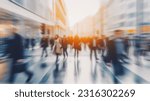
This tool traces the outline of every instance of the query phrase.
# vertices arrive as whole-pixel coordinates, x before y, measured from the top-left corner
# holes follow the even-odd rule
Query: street
[[[81,51],[78,59],[74,57],[74,51],[72,50],[68,50],[69,54],[69,57],[64,59],[63,56],[59,56],[59,60],[56,64],[55,59],[57,58],[51,53],[53,52],[49,52],[49,56],[45,58],[41,58],[41,50],[40,48],[33,51],[28,58],[29,59],[30,58],[29,66],[28,69],[32,71],[34,75],[31,80],[30,83],[37,84],[83,84],[113,84],[113,76],[114,76],[112,67],[107,67],[101,59],[101,54],[99,53],[98,52],[99,60],[95,60],[94,55],[92,61],[90,60],[89,55],[89,50],[83,50]],[[140,66],[136,65],[134,61],[134,57],[132,55],[132,58],[129,63],[130,64],[124,64],[125,68],[125,75],[120,77],[116,77],[120,83],[125,84],[130,84],[141,83],[139,84],[145,83],[149,83],[150,81],[149,76],[150,68],[148,64],[150,63],[146,60],[142,63],[146,64],[144,66]],[[20,84],[25,83],[27,76],[23,73],[19,73],[16,77],[15,83]]]

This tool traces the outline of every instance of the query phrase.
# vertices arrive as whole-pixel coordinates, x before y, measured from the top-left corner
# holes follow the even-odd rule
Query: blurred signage
[[[130,29],[129,28],[128,33],[132,34],[136,33],[136,30],[134,29]]]
[[[149,33],[150,31],[150,26],[143,26],[141,29],[143,33]]]
[[[141,29],[139,29],[143,32],[141,33],[150,33],[150,26],[141,26]],[[129,29],[127,32],[131,34],[135,34],[136,33],[136,29]]]

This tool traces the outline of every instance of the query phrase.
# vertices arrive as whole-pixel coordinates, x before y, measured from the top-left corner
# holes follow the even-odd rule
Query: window
[[[49,4],[46,2],[49,0],[8,0],[12,2],[13,2],[13,3],[18,5],[23,8],[39,16],[46,19],[49,19],[48,14],[49,16],[49,12],[47,12],[49,9]],[[52,0],[51,1],[52,3]]]

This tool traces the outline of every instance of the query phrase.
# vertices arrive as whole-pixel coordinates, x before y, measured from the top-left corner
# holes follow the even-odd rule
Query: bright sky
[[[72,26],[79,21],[85,18],[86,16],[93,15],[97,12],[100,6],[100,1],[102,0],[64,0],[67,7],[67,10],[69,18],[69,22],[70,26]]]

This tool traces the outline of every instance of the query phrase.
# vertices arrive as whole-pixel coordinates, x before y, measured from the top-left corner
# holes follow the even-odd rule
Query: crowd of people
[[[142,55],[143,51],[144,50],[140,50],[143,44],[143,43],[140,42],[141,38],[137,39],[135,38],[131,39],[128,37],[124,35],[124,31],[118,29],[113,32],[113,35],[108,37],[104,35],[95,35],[91,36],[81,37],[79,35],[71,36],[65,36],[65,35],[62,37],[58,35],[57,35],[53,38],[50,39],[50,43],[49,43],[48,39],[49,38],[44,35],[41,42],[41,45],[43,49],[42,55],[43,57],[44,51],[45,51],[45,55],[47,58],[47,51],[48,50],[44,50],[48,47],[48,44],[51,45],[53,53],[57,56],[56,61],[57,63],[59,56],[63,54],[64,58],[68,57],[68,54],[67,49],[69,45],[71,49],[74,49],[74,58],[76,58],[78,59],[80,51],[83,50],[87,49],[87,45],[89,50],[90,50],[89,56],[92,61],[93,53],[96,61],[100,61],[99,57],[101,57],[104,62],[107,66],[109,66],[113,67],[114,73],[115,76],[120,76],[125,74],[124,69],[124,63],[129,63],[130,56],[129,55],[129,51],[130,47],[134,47],[134,54],[137,60],[138,61],[139,59],[139,55]],[[115,77],[114,76],[114,83],[119,83]],[[149,46],[145,49],[148,51],[149,51]],[[99,55],[98,52],[102,53],[101,54],[101,56],[97,56]],[[43,48],[43,44],[45,44],[44,46]],[[138,48],[136,47],[139,46]],[[143,40],[145,40],[144,38]],[[138,63],[140,62],[136,62]]]
[[[48,37],[50,36],[46,34],[42,34],[42,37],[40,41],[40,47],[42,48],[42,52],[41,57],[48,57],[49,55],[49,47],[54,55],[56,55],[56,63],[58,62],[60,54],[61,56],[62,54],[65,60],[69,55],[68,50],[68,48],[74,50],[74,58],[77,59],[79,58],[80,51],[85,50],[86,50],[88,46],[88,50],[90,50],[89,57],[92,61],[93,53],[96,61],[100,61],[99,57],[101,57],[104,62],[107,66],[112,66],[114,71],[114,75],[118,76],[119,75],[124,75],[124,68],[123,63],[127,63],[127,58],[129,61],[129,49],[133,44],[135,56],[138,56],[142,54],[145,54],[145,51],[141,50],[141,46],[142,46],[140,42],[141,39],[130,40],[129,37],[124,37],[124,31],[122,30],[115,30],[112,36],[98,35],[96,35],[81,37],[77,34],[73,36],[71,35],[68,36],[64,35],[63,36],[55,35],[52,37]],[[6,55],[12,60],[9,81],[9,83],[13,83],[15,79],[15,74],[19,72],[24,72],[27,76],[28,74],[28,78],[26,81],[27,84],[31,79],[33,75],[33,73],[26,68],[25,57],[26,59],[24,52],[24,48],[28,48],[29,40],[24,40],[23,42],[23,39],[20,34],[18,34],[16,26],[11,29],[11,33],[7,41],[8,44],[6,49],[5,54]],[[32,46],[33,51],[36,44],[34,39],[31,40]],[[114,77],[114,82],[118,84],[118,82]],[[150,51],[148,46],[146,51]],[[99,56],[98,52],[102,54]]]

